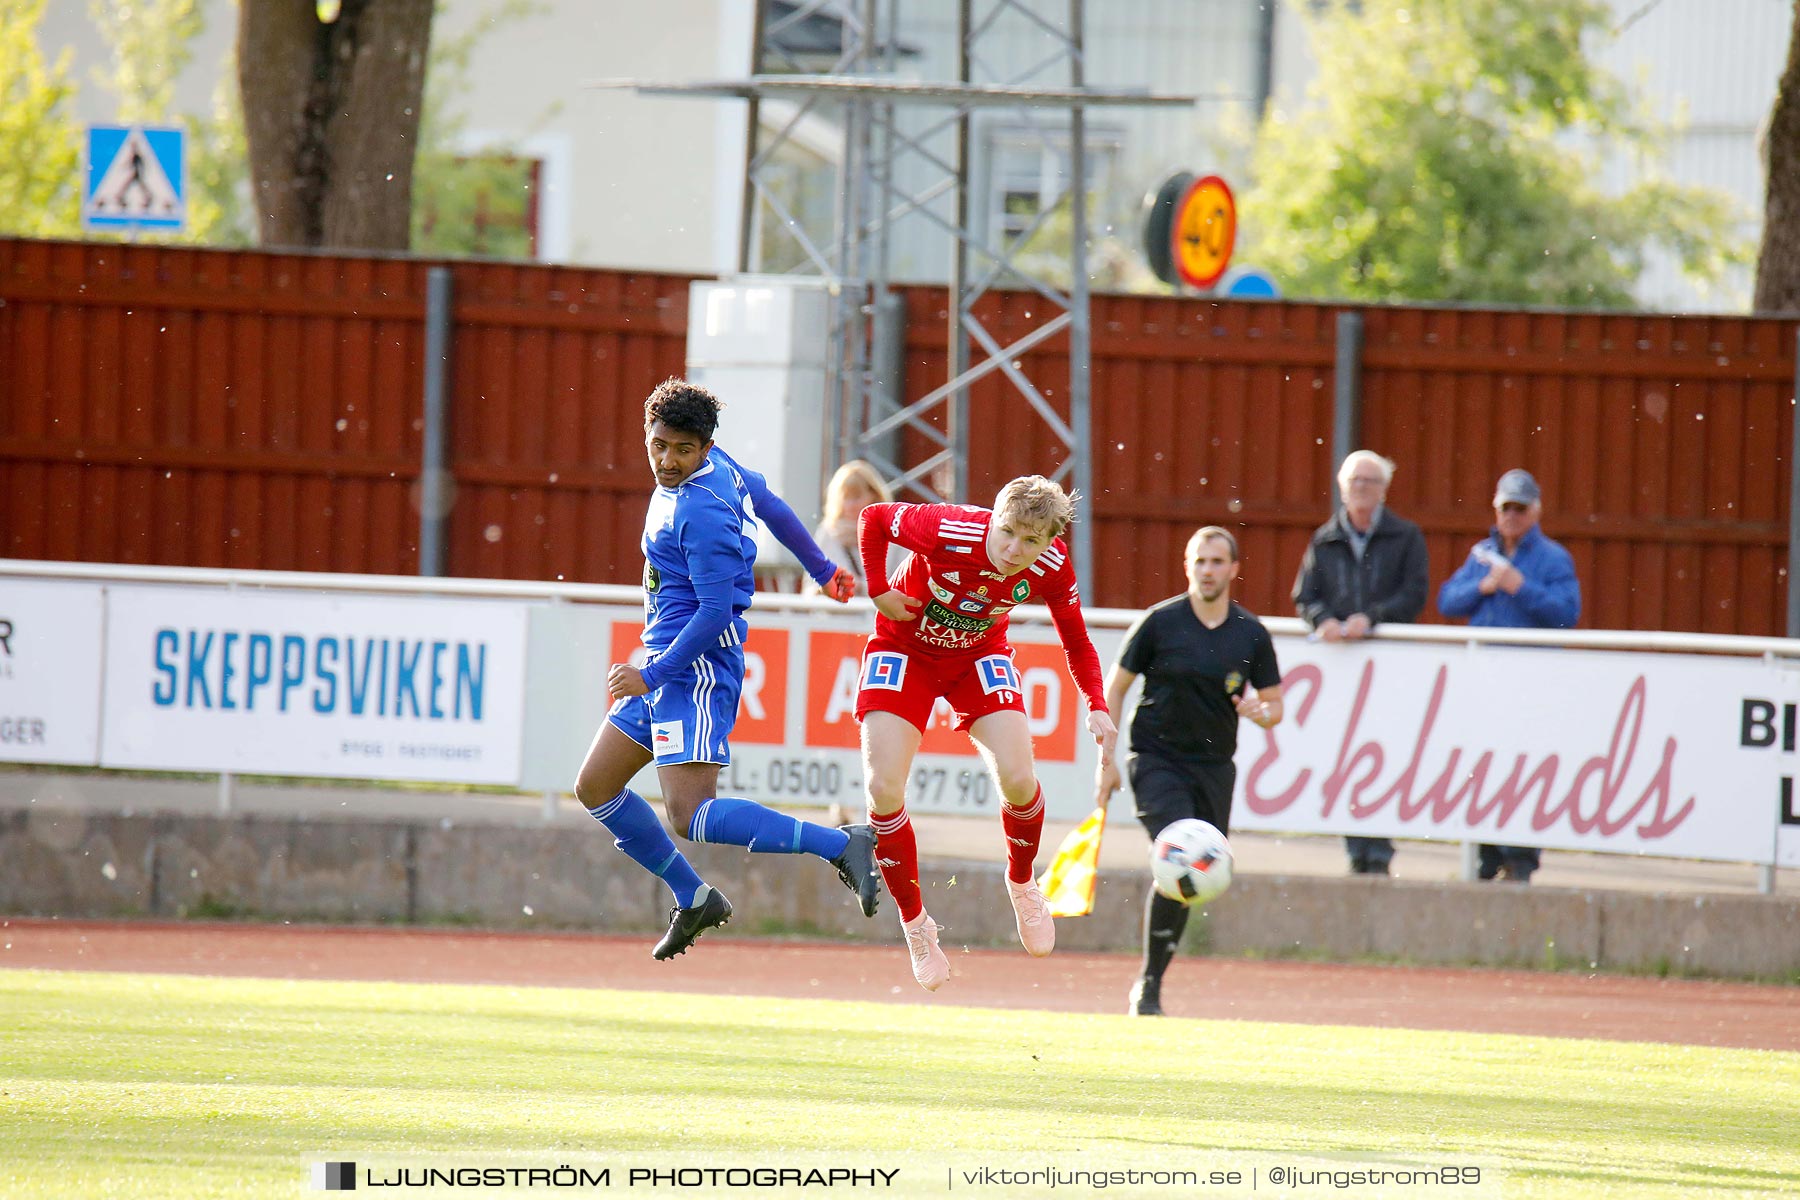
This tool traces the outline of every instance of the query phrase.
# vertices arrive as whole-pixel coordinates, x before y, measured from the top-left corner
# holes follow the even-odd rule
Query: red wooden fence
[[[1389,503],[1425,528],[1431,560],[1432,594],[1491,525],[1493,485],[1508,467],[1528,467],[1544,486],[1544,529],[1572,551],[1584,590],[1583,626],[1776,635],[1785,632],[1788,507],[1795,371],[1793,319],[1385,307],[1365,308],[1363,444],[1398,461]],[[1289,615],[1292,580],[1311,532],[1330,512],[1337,306],[1106,296],[1093,304],[1092,391],[1096,578],[1085,589],[1102,604],[1141,605],[1181,590],[1180,550],[1194,527],[1217,522],[1238,530],[1243,553],[1240,599],[1262,613]],[[970,487],[978,500],[1010,476],[1060,461],[1055,440],[1002,380],[992,376],[975,385],[976,427],[1006,433],[976,440]],[[907,380],[915,398],[943,377],[943,295],[922,290],[912,296],[911,346],[924,378]],[[989,316],[1003,341],[1026,331],[1034,296],[998,298]],[[1034,380],[1066,378],[1066,339],[1055,339],[1030,360]]]
[[[375,573],[416,572],[426,261],[0,240],[0,551],[13,557]],[[656,382],[684,369],[687,278],[497,264],[456,264],[451,459],[459,490],[450,516],[448,571],[459,576],[635,580],[645,487],[641,461],[641,399]]]
[[[385,573],[415,571],[426,261],[0,240],[0,552],[12,557]],[[1366,315],[1364,443],[1400,463],[1389,502],[1426,528],[1435,588],[1488,525],[1493,481],[1510,466],[1528,466],[1545,486],[1545,528],[1573,551],[1584,588],[1584,626],[1773,634],[1783,632],[1795,323],[1771,319],[1374,307]],[[1092,305],[1095,580],[1083,581],[1091,603],[1137,607],[1180,589],[1179,548],[1198,524],[1237,527],[1245,554],[1240,598],[1261,613],[1288,614],[1291,580],[1310,532],[1329,512],[1336,306],[1103,296]],[[646,485],[641,458],[641,399],[657,381],[684,369],[687,278],[600,270],[455,262],[451,468],[459,487],[450,519],[448,570],[457,575],[633,583]],[[992,375],[973,388],[972,500],[983,501],[1011,475],[1055,467],[1063,449],[1005,381]],[[921,397],[945,377],[943,290],[910,288],[906,392]],[[1030,294],[996,294],[984,301],[989,327],[1019,335],[1044,318]],[[1031,354],[1027,367],[1066,415],[1066,340],[1054,338]]]

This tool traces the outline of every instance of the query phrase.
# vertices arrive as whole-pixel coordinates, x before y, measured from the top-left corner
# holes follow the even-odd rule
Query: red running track
[[[916,987],[901,946],[737,939],[708,935],[685,955],[664,964],[650,959],[653,937],[495,933],[447,930],[156,922],[109,922],[0,918],[0,967],[308,979],[371,980],[625,989],[1122,1014],[1138,961],[1132,956],[1068,953],[1036,961],[1019,951],[961,950],[949,943],[953,979],[935,995]],[[1500,970],[1348,965],[1179,958],[1164,983],[1163,1000],[1168,1016],[1502,1033],[1800,1051],[1800,988],[1774,985]]]

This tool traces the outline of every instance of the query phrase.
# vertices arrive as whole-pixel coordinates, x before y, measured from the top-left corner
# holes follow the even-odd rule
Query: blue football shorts
[[[628,697],[614,703],[606,719],[649,751],[658,766],[697,762],[725,765],[730,763],[729,736],[735,724],[746,664],[742,644],[727,647],[713,646],[667,683],[646,695]]]

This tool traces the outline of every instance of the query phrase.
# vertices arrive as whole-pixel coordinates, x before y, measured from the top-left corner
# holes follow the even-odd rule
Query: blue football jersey
[[[743,614],[753,600],[756,539],[760,527],[755,508],[756,498],[768,491],[763,477],[741,466],[715,445],[706,464],[674,489],[658,486],[651,497],[643,532],[645,615],[644,646],[655,652],[672,644],[698,609],[694,585],[729,581],[732,589],[732,621],[718,641],[723,645],[741,645],[748,629]]]

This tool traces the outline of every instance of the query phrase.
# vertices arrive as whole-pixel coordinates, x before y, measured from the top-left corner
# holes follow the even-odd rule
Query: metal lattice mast
[[[610,81],[645,93],[737,97],[749,102],[738,268],[744,272],[769,269],[761,250],[780,229],[797,257],[787,272],[821,278],[828,292],[827,425],[820,442],[826,472],[851,456],[869,459],[897,491],[929,499],[968,500],[971,385],[995,372],[1011,383],[1065,447],[1065,456],[1047,473],[1079,491],[1078,522],[1085,529],[1091,517],[1091,456],[1088,445],[1090,340],[1088,270],[1086,108],[1101,105],[1192,105],[1196,98],[1085,86],[1083,0],[1067,0],[1066,23],[1058,26],[1021,0],[958,0],[955,81],[917,82],[898,78],[902,0],[799,0],[771,20],[775,0],[757,0],[750,79],[680,84]],[[1002,107],[1050,155],[1066,135],[1069,167],[1062,194],[1042,197],[1035,218],[1015,236],[992,244],[971,226],[975,112]],[[951,239],[948,378],[908,404],[901,395],[903,316],[888,283],[891,230],[901,220],[924,221]],[[831,238],[814,237],[782,193],[777,155],[806,123],[833,114],[842,137]],[[1007,344],[984,325],[975,312],[982,298],[1001,285],[1033,291],[1047,301],[1045,319]],[[1069,338],[1069,379],[1069,417],[1065,421],[1024,367],[1026,352],[1066,331]],[[1020,254],[1066,203],[1071,217],[1066,287],[1029,269]],[[999,66],[1006,20],[1052,47],[1040,61],[1009,73]],[[836,45],[796,54],[790,47],[809,21],[836,28]],[[946,114],[910,131],[898,117],[923,106]],[[1091,537],[1076,539],[1076,570],[1091,579]],[[949,161],[930,144],[948,129],[956,146]],[[904,435],[908,433],[927,450],[908,466]],[[784,120],[769,121],[772,97],[792,102]],[[954,215],[947,219],[931,206],[949,194]]]

